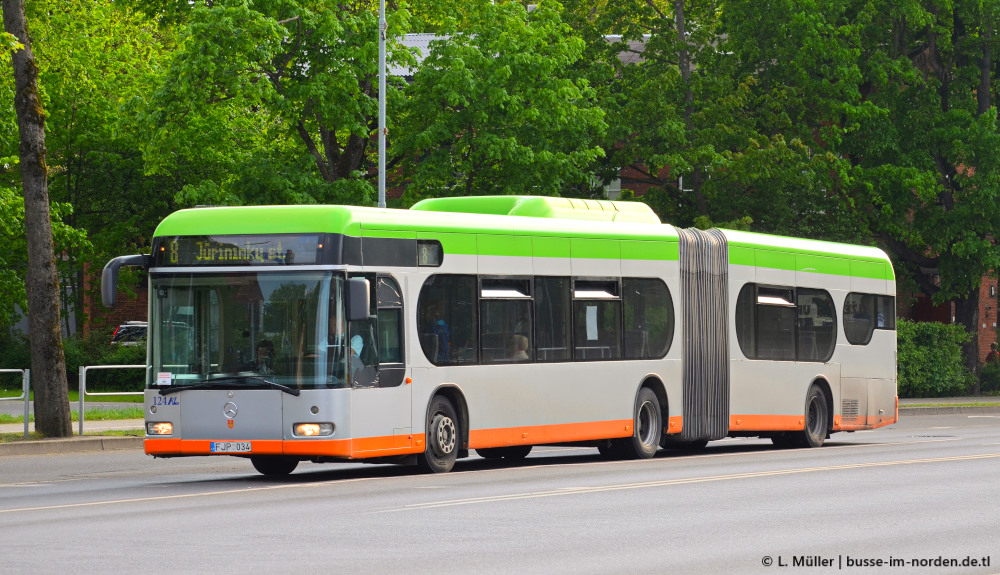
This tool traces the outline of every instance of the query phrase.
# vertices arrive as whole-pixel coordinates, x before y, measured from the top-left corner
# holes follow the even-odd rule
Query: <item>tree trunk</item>
[[[980,328],[979,319],[979,287],[970,291],[969,297],[955,301],[955,322],[963,326],[971,336],[970,341],[963,346],[964,359],[966,366],[976,377],[972,393],[978,395],[979,391],[980,353],[979,349],[978,334]]]
[[[2,0],[4,28],[24,46],[12,54],[15,83],[15,107],[20,136],[20,166],[25,208],[25,221],[28,255],[27,287],[32,379],[35,402],[35,430],[46,436],[65,437],[72,435],[64,352],[60,329],[59,284],[53,246],[45,157],[44,114],[39,96],[37,80],[38,72],[28,37],[23,0]]]

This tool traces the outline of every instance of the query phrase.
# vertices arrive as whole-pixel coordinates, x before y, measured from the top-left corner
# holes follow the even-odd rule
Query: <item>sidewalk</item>
[[[79,429],[79,422],[73,422],[74,437],[69,438],[23,441],[8,443],[0,443],[0,456],[117,450],[118,449],[142,449],[142,438],[90,435],[107,431],[130,430],[142,430],[145,422],[140,419],[94,421],[84,419],[84,436],[75,435]],[[958,397],[956,398],[900,399],[900,417],[924,415],[967,414],[971,415],[986,414],[1000,414],[1000,405],[985,405],[992,403],[1000,403],[1000,397]],[[0,433],[11,433],[22,434],[24,430],[23,422],[13,424],[0,424]],[[29,431],[34,431],[34,424],[29,422]]]
[[[7,443],[0,443],[0,456],[9,455],[26,455],[94,451],[103,451],[123,449],[142,449],[142,437],[111,436],[93,435],[109,431],[140,430],[144,429],[144,420],[139,419],[92,421],[84,418],[84,436],[76,435],[79,431],[79,421],[72,422],[74,437],[42,440],[30,440]],[[0,433],[24,434],[24,423],[0,424]],[[34,423],[29,421],[29,432],[34,430]]]

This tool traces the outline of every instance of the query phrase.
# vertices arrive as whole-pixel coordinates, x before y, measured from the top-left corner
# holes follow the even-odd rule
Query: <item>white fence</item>
[[[0,369],[0,373],[18,373],[22,374],[22,392],[21,396],[15,397],[6,397],[0,398],[0,401],[8,400],[13,401],[23,400],[24,404],[24,436],[26,439],[29,435],[30,395],[30,369]]]
[[[86,392],[86,384],[87,372],[90,370],[103,369],[144,369],[148,366],[142,365],[97,365],[93,366],[79,366],[79,435],[83,435],[84,423],[84,413],[85,398],[88,396],[94,397],[101,396],[144,395],[144,391],[132,392]]]

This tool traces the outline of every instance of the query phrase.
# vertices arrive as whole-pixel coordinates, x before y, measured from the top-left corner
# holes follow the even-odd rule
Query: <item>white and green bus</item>
[[[170,214],[155,230],[151,255],[122,256],[105,266],[102,293],[106,305],[113,305],[120,266],[145,266],[149,277],[148,358],[145,452],[156,457],[224,455],[248,457],[260,473],[288,474],[303,460],[413,463],[430,472],[446,472],[472,449],[485,458],[524,458],[535,444],[593,445],[607,456],[649,458],[661,447],[703,448],[711,440],[735,436],[767,437],[779,446],[821,446],[832,432],[871,429],[897,421],[894,274],[886,254],[874,248],[724,230],[684,230],[662,223],[645,204],[526,196],[433,198],[406,210],[321,205],[196,208]]]

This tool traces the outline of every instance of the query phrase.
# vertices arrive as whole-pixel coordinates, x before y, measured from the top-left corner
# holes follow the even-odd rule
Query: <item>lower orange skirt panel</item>
[[[351,439],[327,440],[319,439],[297,440],[246,440],[252,443],[252,453],[212,453],[211,448],[212,440],[192,440],[172,438],[145,438],[144,443],[145,454],[158,456],[203,455],[291,455],[309,458],[314,457],[362,458],[410,454],[423,452],[423,435],[413,434],[413,446],[398,446],[398,439],[393,436]]]
[[[469,448],[473,449],[506,446],[583,441],[631,436],[633,432],[633,420],[627,419],[596,422],[503,428],[472,430],[469,437]]]

